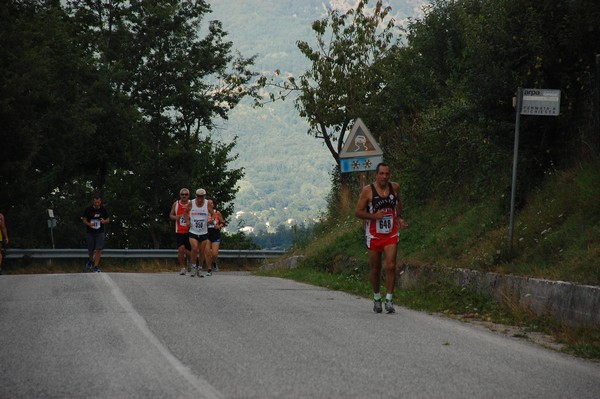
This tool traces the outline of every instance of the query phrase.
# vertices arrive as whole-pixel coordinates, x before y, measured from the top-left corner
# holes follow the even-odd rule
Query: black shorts
[[[87,233],[86,236],[87,246],[88,252],[98,251],[102,251],[104,249],[105,235],[104,233]]]
[[[208,236],[209,240],[213,243],[220,243],[221,241],[221,234],[220,229],[214,228],[209,228],[208,231]]]
[[[190,240],[193,239],[199,242],[204,242],[202,241],[208,240],[208,233],[206,234],[199,235],[192,233],[188,233],[189,238]]]
[[[176,233],[176,237],[177,247],[185,246],[185,249],[190,250],[191,250],[191,245],[190,245],[188,233]]]

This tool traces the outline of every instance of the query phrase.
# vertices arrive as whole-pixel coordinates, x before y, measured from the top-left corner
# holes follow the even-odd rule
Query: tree
[[[391,8],[382,4],[379,0],[371,10],[368,6],[368,0],[359,0],[355,8],[343,13],[333,9],[326,18],[313,22],[312,28],[316,36],[316,44],[314,48],[307,42],[300,40],[297,44],[299,49],[312,63],[311,69],[305,72],[297,79],[291,75],[285,81],[277,81],[278,74],[269,81],[265,78],[261,80],[262,85],[280,88],[279,92],[270,94],[270,99],[285,98],[292,93],[298,94],[295,104],[300,115],[308,120],[310,128],[308,133],[323,141],[339,166],[339,157],[350,123],[358,117],[366,118],[375,113],[380,102],[380,95],[384,87],[382,76],[386,60],[390,51],[394,46],[394,21],[387,18]]]
[[[523,175],[521,193],[536,185],[550,170],[598,153],[599,143],[598,134],[593,132],[593,93],[598,90],[594,78],[594,57],[600,50],[600,30],[594,22],[600,18],[600,8],[597,3],[586,0],[571,2],[560,1],[470,0],[453,1],[437,0],[432,2],[423,19],[409,23],[406,45],[395,49],[390,64],[394,66],[385,73],[386,90],[384,94],[387,113],[382,111],[382,118],[388,117],[395,124],[393,132],[383,138],[394,146],[393,161],[403,166],[403,180],[410,188],[409,193],[422,200],[433,197],[444,197],[456,193],[471,198],[510,188],[510,172],[496,174],[500,170],[508,170],[512,151],[515,114],[511,101],[517,87],[548,88],[560,89],[562,94],[561,114],[557,117],[527,117],[521,119],[521,134],[519,171]]]
[[[84,0],[75,0],[69,3],[71,12],[80,25],[84,43],[94,43],[90,49],[96,56],[99,69],[105,72],[118,94],[127,96],[143,116],[133,131],[140,133],[134,136],[136,141],[126,143],[130,150],[127,168],[117,168],[111,193],[114,198],[124,196],[130,199],[118,207],[123,213],[120,228],[129,232],[128,236],[149,236],[155,247],[159,247],[164,238],[168,236],[168,211],[173,199],[181,186],[200,185],[207,186],[210,178],[212,186],[217,187],[224,203],[233,199],[235,185],[242,174],[241,170],[224,172],[232,146],[224,145],[213,150],[209,134],[217,117],[226,119],[228,112],[236,106],[243,97],[254,94],[255,88],[249,82],[256,75],[249,70],[254,59],[231,55],[232,43],[224,40],[227,35],[218,21],[210,21],[205,37],[200,37],[202,17],[211,10],[205,1],[114,1],[101,3]],[[215,181],[212,173],[218,170],[222,172]],[[133,223],[132,218],[144,219],[144,223]],[[104,168],[106,174],[112,168]],[[124,191],[116,191],[120,186]]]
[[[11,220],[20,221],[11,225],[13,230],[13,244],[26,243],[32,246],[50,244],[48,236],[38,234],[46,229],[46,209],[53,206],[53,193],[67,185],[72,191],[78,188],[75,184],[85,172],[82,167],[87,158],[86,149],[95,128],[93,123],[96,99],[93,90],[100,90],[102,85],[96,78],[93,69],[89,67],[91,59],[80,52],[73,40],[73,33],[68,19],[58,2],[17,2],[11,1],[0,4],[0,73],[2,84],[0,88],[0,129],[1,133],[0,158],[0,205]]]
[[[0,208],[19,224],[13,224],[13,245],[48,246],[50,241],[38,233],[46,228],[46,208],[55,208],[59,221],[55,234],[57,246],[79,246],[82,238],[80,214],[93,193],[102,193],[113,218],[107,236],[109,243],[158,247],[172,239],[168,212],[179,188],[203,186],[216,196],[226,214],[229,210],[244,170],[229,168],[235,143],[214,142],[210,133],[216,118],[224,119],[243,97],[255,95],[255,87],[251,82],[255,75],[250,69],[254,60],[234,53],[219,22],[202,23],[202,17],[211,10],[205,1],[110,1],[75,0],[64,2],[9,2],[0,6],[0,75],[4,84],[0,87],[0,122],[3,144],[0,148],[1,182]]]

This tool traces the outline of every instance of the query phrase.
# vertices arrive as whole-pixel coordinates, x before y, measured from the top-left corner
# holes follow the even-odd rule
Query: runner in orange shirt
[[[186,222],[184,214],[189,202],[189,197],[190,193],[188,188],[182,188],[180,191],[180,199],[173,203],[170,214],[170,219],[175,221],[175,230],[178,253],[178,260],[181,268],[180,275],[185,275],[186,273],[191,271],[189,262],[191,254],[191,248],[188,235],[189,227]]]

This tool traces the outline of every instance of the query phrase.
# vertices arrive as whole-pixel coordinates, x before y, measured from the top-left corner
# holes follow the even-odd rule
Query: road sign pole
[[[49,217],[48,222],[48,226],[50,230],[51,240],[52,244],[52,248],[55,249],[55,246],[53,232],[53,228],[57,226],[57,222],[54,215],[53,209],[47,209]]]
[[[515,202],[516,192],[517,170],[518,160],[519,140],[520,118],[522,102],[522,88],[518,87],[517,91],[516,112],[515,132],[514,143],[513,168],[510,213],[509,229],[508,248],[508,254],[510,258],[512,255],[512,248],[514,225]]]

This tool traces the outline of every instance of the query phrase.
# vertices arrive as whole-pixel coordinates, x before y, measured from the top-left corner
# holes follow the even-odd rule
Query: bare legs
[[[381,274],[382,266],[386,274],[385,282],[387,294],[393,294],[395,286],[396,276],[396,263],[397,245],[389,245],[384,248],[383,254],[369,249],[370,277],[370,281],[372,285],[374,294],[380,292],[381,278]],[[382,263],[382,257],[383,259],[383,266]]]

